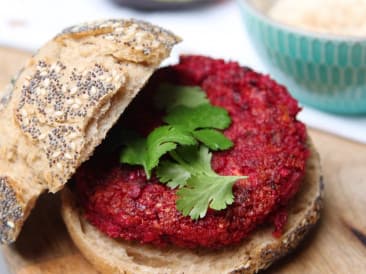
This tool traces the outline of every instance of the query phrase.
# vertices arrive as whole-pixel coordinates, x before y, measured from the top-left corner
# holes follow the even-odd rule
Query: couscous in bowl
[[[347,114],[366,114],[366,37],[346,34],[337,35],[333,32],[329,33],[297,27],[271,18],[269,14],[277,1],[273,0],[238,0],[247,30],[258,52],[269,68],[270,73],[277,80],[287,86],[293,95],[303,103],[326,111]]]

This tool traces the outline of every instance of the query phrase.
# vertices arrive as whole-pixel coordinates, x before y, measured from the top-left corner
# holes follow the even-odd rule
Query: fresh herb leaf
[[[221,108],[210,105],[205,93],[198,87],[186,87],[167,85],[161,85],[158,95],[161,97],[155,102],[159,102],[161,107],[167,107],[167,103],[173,106],[168,110],[168,114],[162,119],[169,125],[159,127],[152,131],[147,138],[146,144],[141,141],[137,142],[133,142],[136,138],[131,138],[131,142],[121,142],[127,146],[123,151],[121,157],[121,162],[129,164],[142,164],[149,179],[152,171],[159,163],[159,159],[168,152],[176,149],[177,145],[192,145],[196,144],[198,140],[214,150],[231,148],[232,142],[221,133],[212,129],[224,129],[229,126],[231,120],[226,110]],[[144,146],[138,148],[138,143]],[[132,147],[130,143],[134,144]]]
[[[207,98],[205,94],[200,87],[194,86],[179,86],[167,84],[160,85],[156,94],[154,97],[154,105],[159,109],[165,110],[169,110],[179,105],[189,107],[194,107],[198,106],[202,104],[209,104],[209,100]]]
[[[171,157],[188,171],[192,174],[204,173],[208,174],[214,172],[211,167],[211,156],[212,156],[207,147],[203,146],[197,147],[199,146],[187,146],[183,147],[179,147],[176,151],[172,151],[170,154]]]
[[[146,139],[139,137],[135,134],[133,139],[128,139],[126,138],[123,143],[125,146],[120,155],[120,162],[132,165],[142,165],[146,174],[149,179],[150,175],[150,171],[148,167],[148,161],[147,146]]]
[[[231,148],[233,145],[232,141],[229,139],[222,133],[216,130],[210,129],[200,129],[202,130],[197,130],[193,132],[193,136],[201,142],[203,143],[211,149],[216,151],[217,150],[225,150]]]
[[[187,130],[194,130],[200,128],[208,128],[225,129],[230,125],[231,121],[230,117],[225,109],[207,104],[203,104],[193,108],[182,106],[178,106],[174,108],[165,116],[163,120],[168,124],[176,126],[180,126]]]
[[[151,170],[157,166],[161,157],[162,156],[169,151],[176,149],[177,144],[182,145],[193,145],[197,143],[194,137],[188,132],[183,130],[178,127],[168,126],[161,126],[152,131],[149,135],[147,139],[147,145],[148,165],[147,165],[150,175]]]
[[[238,180],[248,178],[245,176],[222,176],[216,173],[211,167],[211,160],[212,156],[207,147],[202,146],[198,149],[196,146],[191,147],[183,146],[170,153],[170,154],[177,163],[164,162],[164,165],[157,167],[157,174],[160,180],[172,188],[179,186],[180,188],[177,192],[178,199],[177,202],[177,208],[185,216],[189,216],[193,219],[203,218],[206,214],[208,209],[220,210],[224,209],[234,201],[234,197],[232,191],[233,184]],[[175,171],[170,171],[171,167]]]
[[[130,131],[125,131],[125,134],[121,142],[125,146],[120,155],[120,162],[132,165],[142,165],[148,179],[150,179],[152,170],[154,168],[159,164],[159,160],[163,155],[172,150],[176,149],[177,145],[194,145],[198,142],[196,140],[192,135],[192,134],[183,130],[178,127],[166,126],[161,126],[152,131],[146,139],[139,136],[135,133]]]
[[[232,142],[221,133],[211,128],[225,129],[230,124],[231,120],[227,113],[224,109],[206,104],[193,108],[182,106],[175,107],[163,118],[169,125],[162,126],[155,129],[148,135],[146,143],[134,141],[133,137],[132,146],[128,143],[120,158],[122,163],[143,165],[148,179],[150,178],[152,170],[159,164],[159,159],[168,152],[176,149],[178,145],[196,145],[198,140],[213,150],[226,149],[232,147]],[[143,147],[138,147],[139,144]]]
[[[180,188],[184,186],[191,175],[191,173],[189,172],[182,166],[177,163],[174,163],[170,161],[162,161],[156,170],[156,173],[158,177],[160,182],[165,183],[167,183],[168,186],[173,189],[178,187]]]
[[[232,191],[233,184],[240,178],[233,176],[224,177],[209,175],[199,175],[197,176],[192,176],[189,178],[185,187],[177,191],[178,200],[177,201],[177,209],[182,212],[184,216],[189,216],[193,219],[203,218],[206,214],[209,207],[215,210],[220,210],[224,209],[234,201],[234,197]]]
[[[157,128],[150,133],[146,139],[140,137],[130,132],[124,135],[122,142],[125,146],[120,157],[120,162],[135,165],[143,165],[147,178],[151,177],[152,170],[156,167],[156,174],[161,182],[167,184],[171,189],[177,188],[177,209],[181,211],[184,216],[189,216],[194,220],[205,216],[208,209],[221,210],[233,203],[234,199],[232,191],[233,184],[238,180],[248,178],[244,176],[221,176],[211,169],[211,161],[212,155],[208,150],[222,150],[230,148],[233,144],[225,135],[216,129],[226,129],[231,123],[230,117],[225,109],[211,105],[203,92],[200,88],[164,85],[159,90],[155,103],[157,107],[165,109],[167,113],[162,120],[168,124]],[[170,158],[160,161],[161,157],[169,152]],[[204,144],[199,147],[198,141]]]

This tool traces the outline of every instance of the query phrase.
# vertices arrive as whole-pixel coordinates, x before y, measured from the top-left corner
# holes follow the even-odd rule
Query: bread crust
[[[82,216],[81,210],[76,203],[72,193],[67,188],[62,191],[62,215],[70,235],[74,242],[81,252],[95,267],[99,271],[103,273],[189,273],[255,273],[267,268],[275,261],[292,251],[318,221],[322,205],[323,187],[319,156],[311,142],[310,138],[308,138],[311,155],[307,162],[307,166],[305,178],[300,190],[288,208],[289,214],[288,223],[281,238],[277,239],[272,236],[270,227],[257,228],[248,239],[244,240],[242,244],[217,251],[197,250],[195,251],[171,247],[166,249],[160,249],[145,245],[141,245],[119,240],[114,240],[106,236],[85,220]]]
[[[0,129],[0,186],[7,194],[0,195],[0,237],[1,243],[9,243],[15,240],[23,223],[41,192],[48,191],[55,192],[61,189],[82,162],[88,159],[97,145],[105,138],[107,132],[161,62],[169,55],[172,47],[181,40],[170,32],[145,22],[131,19],[132,20],[108,20],[84,24],[68,28],[44,45],[26,64],[14,81],[7,89],[0,101],[0,120],[2,125]]]

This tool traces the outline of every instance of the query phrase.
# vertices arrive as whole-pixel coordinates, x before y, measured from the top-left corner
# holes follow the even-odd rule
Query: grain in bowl
[[[269,17],[280,22],[309,31],[339,35],[363,37],[366,37],[366,0],[300,0],[296,1],[290,0],[278,0],[268,11]]]

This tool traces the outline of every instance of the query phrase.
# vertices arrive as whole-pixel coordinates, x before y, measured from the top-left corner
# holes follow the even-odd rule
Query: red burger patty
[[[104,233],[111,237],[163,246],[171,244],[182,247],[191,248],[203,247],[216,248],[240,242],[244,238],[256,227],[265,222],[272,222],[278,234],[286,223],[287,216],[284,208],[298,190],[305,172],[305,165],[309,152],[307,148],[305,126],[295,118],[299,108],[297,103],[289,94],[285,88],[266,76],[240,66],[234,62],[226,62],[201,56],[182,56],[179,64],[157,71],[149,83],[126,111],[120,123],[125,128],[131,128],[145,135],[161,123],[161,115],[151,105],[152,97],[158,83],[167,82],[174,84],[199,86],[206,92],[211,103],[227,109],[232,119],[232,125],[223,133],[235,143],[233,149],[213,153],[212,166],[217,173],[224,175],[248,175],[249,179],[237,181],[233,190],[236,201],[226,209],[221,211],[209,210],[205,217],[196,221],[182,215],[176,208],[176,190],[172,190],[160,183],[154,177],[148,181],[142,168],[123,165],[118,162],[118,153],[100,157],[95,157],[80,168],[74,178],[79,199],[84,209],[86,219]]]

